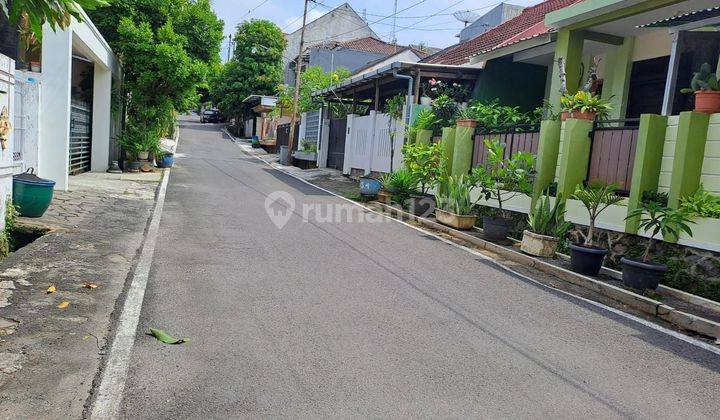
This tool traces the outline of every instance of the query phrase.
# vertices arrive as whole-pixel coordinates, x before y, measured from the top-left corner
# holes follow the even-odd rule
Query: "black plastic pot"
[[[139,161],[135,160],[136,161],[130,161],[128,164],[128,168],[126,169],[130,172],[137,172],[140,170],[141,164]]]
[[[512,228],[513,220],[501,217],[487,216],[483,216],[483,230],[485,238],[492,241],[506,240],[509,235]]]
[[[668,269],[667,265],[654,263],[647,263],[637,260],[624,257],[620,259],[623,266],[622,274],[623,282],[628,287],[639,290],[644,290],[646,289],[655,290],[664,276]]]
[[[417,216],[426,217],[433,213],[435,209],[435,200],[432,196],[426,195],[412,195],[407,201],[407,207],[413,214]]]
[[[582,274],[592,276],[597,276],[599,273],[605,257],[610,252],[606,249],[597,247],[589,247],[582,245],[574,244],[570,244],[569,247],[571,251],[571,267],[572,271]]]

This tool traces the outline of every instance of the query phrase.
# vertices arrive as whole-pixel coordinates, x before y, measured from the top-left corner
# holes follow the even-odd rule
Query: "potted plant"
[[[475,108],[472,106],[467,106],[467,107],[459,109],[456,116],[456,125],[459,127],[466,127],[473,128],[477,127],[477,117]]]
[[[141,165],[138,159],[139,154],[144,150],[144,148],[140,131],[131,123],[129,123],[117,139],[125,154],[128,164],[126,169],[130,172],[135,172],[139,171]]]
[[[691,80],[691,87],[682,89],[681,93],[691,93],[695,95],[695,111],[712,114],[720,112],[720,76],[713,72],[710,63],[703,63],[700,68],[700,72],[695,72]]]
[[[562,122],[569,118],[582,119],[593,121],[597,118],[606,118],[612,107],[610,102],[590,92],[581,90],[574,94],[564,94],[561,98],[562,111],[561,118]]]
[[[435,197],[436,201],[435,215],[438,222],[447,226],[462,230],[471,229],[475,224],[477,216],[472,213],[474,205],[471,196],[471,192],[476,186],[475,180],[470,176],[463,174],[456,176],[444,174],[440,182],[440,186]]]
[[[649,203],[630,212],[626,218],[639,218],[639,228],[651,234],[641,260],[625,257],[621,258],[623,283],[627,286],[637,290],[656,289],[668,269],[667,265],[653,262],[651,252],[657,235],[661,234],[663,238],[677,238],[683,231],[692,237],[693,233],[688,224],[692,222],[689,215],[683,211],[660,206],[656,203]]]
[[[316,143],[309,140],[302,138],[299,143],[300,146],[298,151],[293,152],[293,158],[300,160],[309,161],[313,162],[317,160],[317,147]]]
[[[551,205],[550,195],[544,194],[538,200],[528,216],[528,229],[524,230],[521,245],[521,250],[526,253],[536,256],[550,258],[555,255],[556,250],[559,239],[563,237],[571,226],[570,222],[565,221],[565,202],[561,197],[557,197],[553,205]]]
[[[601,268],[608,249],[595,245],[594,239],[595,221],[600,214],[609,207],[622,201],[622,198],[614,194],[617,187],[615,184],[608,185],[599,183],[594,183],[587,186],[579,186],[573,194],[571,198],[580,201],[587,210],[589,218],[589,223],[588,232],[583,243],[570,244],[569,247],[571,251],[571,267],[573,271],[587,275],[596,276],[599,272]]]
[[[379,181],[380,181],[380,189],[377,195],[377,200],[383,203],[389,204],[392,198],[391,184],[393,173],[390,172],[386,173],[381,173]]]
[[[443,162],[442,145],[439,143],[408,143],[403,146],[403,152],[405,165],[409,172],[416,181],[419,186],[419,190],[417,194],[413,194],[409,197],[407,205],[412,213],[419,216],[426,216],[433,212],[435,207],[435,201],[427,194],[429,189],[436,185],[443,170]]]
[[[507,238],[512,227],[512,219],[507,215],[503,204],[516,196],[530,194],[532,187],[532,170],[534,163],[534,157],[528,153],[517,153],[508,158],[504,158],[505,146],[497,140],[486,139],[484,143],[488,151],[486,165],[476,167],[473,171],[473,175],[481,186],[485,200],[492,200],[498,203],[497,216],[483,215],[483,229],[485,237],[490,240],[503,240]]]
[[[156,166],[159,168],[169,168],[173,167],[174,157],[173,153],[165,150],[160,149],[155,155],[156,161]]]
[[[409,170],[405,168],[402,168],[392,173],[387,189],[392,192],[392,201],[401,205],[404,206],[411,195],[416,194],[418,182],[416,178],[411,174]]]

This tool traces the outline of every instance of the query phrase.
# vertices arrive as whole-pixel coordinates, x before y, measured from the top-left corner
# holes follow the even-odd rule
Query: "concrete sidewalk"
[[[0,264],[0,414],[1,418],[81,418],[96,375],[100,367],[116,302],[123,291],[137,252],[142,243],[147,223],[153,207],[156,189],[162,173],[122,174],[87,173],[70,178],[70,191],[56,192],[52,205],[41,219],[20,219],[20,222],[49,227],[50,233],[12,254]],[[86,282],[98,285],[95,289],[84,288]],[[46,293],[51,284],[58,290],[54,293]],[[64,310],[57,306],[66,301],[70,303]]]

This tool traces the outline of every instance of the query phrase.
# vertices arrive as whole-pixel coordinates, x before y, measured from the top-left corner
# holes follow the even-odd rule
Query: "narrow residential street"
[[[183,121],[177,162],[169,181],[156,248],[122,402],[121,415],[127,418],[317,417],[556,417],[715,418],[720,410],[720,356],[646,326],[503,272],[479,257],[395,221],[325,221],[311,216],[303,222],[303,205],[348,205],[346,201],[298,181],[245,154],[216,126]],[[266,196],[284,190],[296,201],[288,223],[280,230],[266,213]],[[145,334],[153,326],[189,340],[176,346],[163,345]]]

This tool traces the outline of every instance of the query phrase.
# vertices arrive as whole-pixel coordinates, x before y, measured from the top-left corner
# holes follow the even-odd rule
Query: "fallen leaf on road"
[[[62,301],[57,307],[60,309],[64,309],[68,307],[70,303],[69,301]]]
[[[164,331],[159,329],[150,328],[150,334],[158,340],[166,344],[179,344],[183,343],[187,341],[186,339],[177,339],[171,336]]]
[[[48,287],[46,293],[48,293],[48,294],[56,292],[56,286],[54,285],[52,285]]]
[[[98,287],[98,285],[93,283],[87,282],[85,282],[83,286],[85,288],[90,289],[94,289]]]

